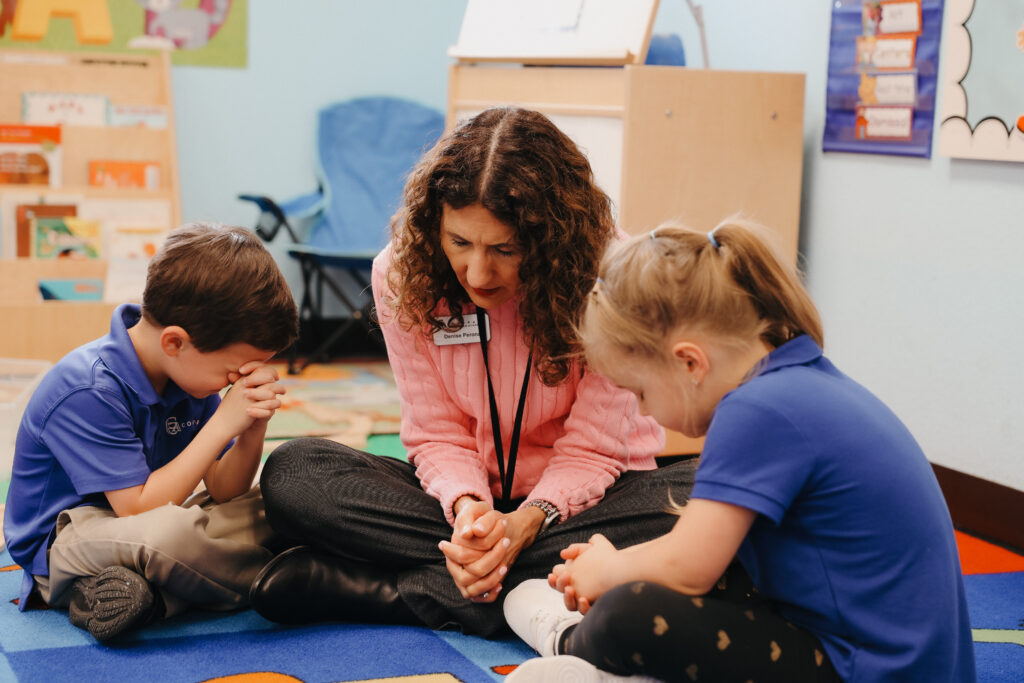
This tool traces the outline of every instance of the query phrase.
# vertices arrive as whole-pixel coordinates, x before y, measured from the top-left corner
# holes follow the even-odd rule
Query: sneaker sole
[[[506,683],[609,683],[618,682],[641,683],[658,683],[657,680],[644,676],[619,676],[599,669],[583,659],[566,655],[551,657],[541,657],[528,660],[516,668],[506,679]]]
[[[140,624],[152,610],[154,599],[152,588],[140,575],[124,567],[116,566],[106,568],[96,576],[75,581],[73,585],[69,613],[71,623],[90,632],[93,637],[100,641],[109,640]]]

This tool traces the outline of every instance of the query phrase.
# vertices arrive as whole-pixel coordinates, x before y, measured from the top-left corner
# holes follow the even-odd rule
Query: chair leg
[[[356,324],[363,326],[368,332],[373,331],[370,315],[372,304],[361,307],[357,306],[338,284],[325,271],[324,266],[314,261],[303,261],[304,287],[303,310],[308,309],[312,319],[322,321],[323,288],[325,284],[349,311],[351,317],[336,329],[308,355],[301,365],[290,363],[289,374],[299,374],[311,364],[321,360],[328,360],[330,351],[339,340]],[[361,273],[353,269],[347,271],[359,287],[365,292],[371,285]],[[316,306],[311,305],[313,298],[310,294],[310,280],[314,281],[317,291]],[[383,349],[382,340],[376,340]],[[310,277],[315,274],[315,278]]]
[[[374,336],[373,303],[372,301],[362,308],[362,317],[361,322],[364,327],[377,348],[386,353],[386,345],[381,334]],[[359,286],[363,292],[367,292],[371,290],[371,282],[364,276],[364,271],[356,269],[351,269],[349,273]]]
[[[329,360],[329,353],[331,349],[357,321],[355,318],[349,318],[330,334],[315,350],[308,354],[304,362],[300,365],[296,366],[295,371],[291,374],[300,374],[308,366],[318,361]]]
[[[303,289],[298,311],[300,324],[307,319],[311,324],[321,318],[320,305],[323,296],[314,297],[313,289],[322,290],[322,287],[317,287],[316,281],[322,273],[316,263],[309,260],[300,258],[299,262],[303,285]],[[288,375],[296,375],[301,373],[302,368],[297,366],[298,348],[299,339],[290,346],[288,357]]]

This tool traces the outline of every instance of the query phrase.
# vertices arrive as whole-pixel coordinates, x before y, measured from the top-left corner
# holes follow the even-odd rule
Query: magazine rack
[[[490,106],[515,105],[541,111],[581,146],[589,157],[598,183],[613,200],[619,226],[630,234],[640,234],[672,219],[708,231],[726,217],[739,213],[768,226],[782,255],[797,258],[803,151],[804,74],[730,71],[643,65],[657,2],[611,3],[555,0],[567,18],[574,7],[581,11],[576,31],[587,31],[589,26],[632,26],[632,36],[618,40],[641,47],[638,51],[606,49],[590,38],[570,40],[559,32],[546,52],[535,35],[521,39],[522,55],[515,56],[516,38],[505,38],[500,50],[486,47],[492,42],[476,38],[472,31],[498,25],[471,14],[479,3],[498,11],[496,0],[470,0],[458,44],[450,52],[457,60],[449,71],[447,127]],[[699,452],[701,442],[670,432],[666,455]],[[607,16],[604,24],[584,12],[599,13],[603,10],[613,14],[627,7],[637,14],[630,18]],[[561,31],[573,30],[566,19]]]
[[[114,304],[101,301],[41,301],[37,282],[45,278],[105,278],[107,267],[106,260],[74,261],[19,258],[14,207],[23,204],[87,204],[100,220],[114,214],[121,224],[131,224],[141,206],[147,215],[138,217],[150,228],[157,219],[167,229],[181,222],[170,64],[167,54],[68,52],[2,50],[0,56],[0,124],[22,124],[26,93],[68,94],[72,103],[76,96],[101,96],[120,111],[140,110],[153,118],[138,125],[61,125],[59,186],[36,184],[0,184],[0,284],[4,292],[0,312],[6,331],[0,338],[0,357],[56,360],[80,344],[107,333]],[[95,187],[89,185],[89,162],[100,160],[155,162],[160,166],[158,185],[145,188]]]

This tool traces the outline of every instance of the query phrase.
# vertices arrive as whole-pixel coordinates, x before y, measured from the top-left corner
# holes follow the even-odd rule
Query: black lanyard
[[[502,493],[499,510],[506,512],[513,484],[516,458],[527,392],[532,365],[532,350],[529,355],[520,395],[509,447],[507,477],[501,437],[500,420],[489,371],[486,334],[486,315],[483,309],[477,307],[478,330],[488,386],[492,433],[495,447]]]

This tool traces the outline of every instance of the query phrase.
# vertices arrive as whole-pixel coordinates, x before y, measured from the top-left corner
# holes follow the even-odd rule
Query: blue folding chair
[[[368,275],[373,259],[387,243],[390,218],[400,205],[405,180],[417,161],[439,138],[445,127],[442,113],[412,101],[393,97],[365,97],[333,104],[319,111],[318,134],[318,191],[278,204],[266,196],[239,195],[239,199],[254,202],[260,210],[255,231],[266,242],[273,240],[282,226],[293,241],[286,252],[300,263],[303,287],[299,308],[300,320],[310,321],[309,330],[323,325],[325,285],[351,316],[320,343],[300,367],[296,365],[297,348],[294,344],[289,355],[289,373],[296,374],[309,364],[327,358],[333,346],[356,324],[371,332],[372,298],[361,305],[352,300],[329,269],[342,269],[364,292],[370,287]],[[314,220],[306,240],[300,240],[290,221],[302,219]],[[370,335],[382,346],[380,335]]]

